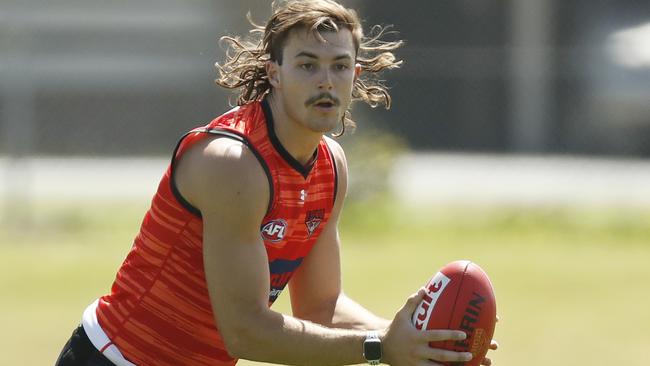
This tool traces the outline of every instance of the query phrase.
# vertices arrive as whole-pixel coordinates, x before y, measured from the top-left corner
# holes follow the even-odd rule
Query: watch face
[[[382,356],[381,345],[380,340],[376,339],[371,339],[364,342],[364,356],[368,361],[373,360],[380,360]]]

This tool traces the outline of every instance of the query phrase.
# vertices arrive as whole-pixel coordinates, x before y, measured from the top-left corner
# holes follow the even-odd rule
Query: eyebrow
[[[302,51],[295,55],[295,58],[302,57],[306,57],[316,59],[320,58],[315,54],[310,52],[304,51]],[[348,54],[341,54],[334,57],[335,61],[348,59],[346,60],[352,60],[352,57]]]

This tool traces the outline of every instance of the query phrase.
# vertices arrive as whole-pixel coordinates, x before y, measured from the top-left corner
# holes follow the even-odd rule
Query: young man
[[[468,361],[472,355],[430,348],[428,342],[465,338],[464,332],[446,330],[418,331],[411,324],[411,315],[423,295],[423,290],[410,297],[392,321],[378,318],[342,293],[337,223],[347,188],[346,161],[341,147],[323,134],[351,124],[348,109],[352,99],[389,105],[390,99],[385,88],[362,75],[400,66],[391,52],[402,43],[365,40],[355,12],[329,0],[286,1],[278,6],[264,29],[259,44],[226,37],[234,51],[220,69],[219,85],[241,90],[238,106],[205,126],[189,132],[180,141],[131,250],[118,273],[111,292],[91,304],[84,313],[81,327],[76,329],[56,365],[234,365],[238,358],[294,365],[339,365],[380,361],[394,365],[438,364],[433,361]],[[269,308],[288,282],[290,289],[293,316],[278,313]]]

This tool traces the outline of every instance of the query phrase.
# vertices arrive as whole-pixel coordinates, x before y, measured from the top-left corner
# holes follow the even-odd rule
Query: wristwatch
[[[382,350],[381,341],[376,331],[368,331],[363,346],[363,355],[367,362],[371,365],[379,365],[381,361],[382,355]]]

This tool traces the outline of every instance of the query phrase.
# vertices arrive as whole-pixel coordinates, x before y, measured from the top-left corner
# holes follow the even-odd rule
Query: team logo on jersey
[[[305,222],[308,232],[308,236],[311,236],[316,229],[320,224],[324,218],[324,209],[319,209],[315,210],[312,210],[307,213],[306,217]]]
[[[274,243],[279,242],[283,239],[286,233],[288,225],[286,221],[282,219],[277,219],[268,222],[262,225],[261,231],[261,235],[263,239]]]

